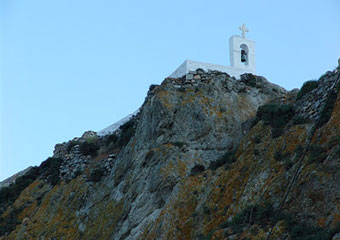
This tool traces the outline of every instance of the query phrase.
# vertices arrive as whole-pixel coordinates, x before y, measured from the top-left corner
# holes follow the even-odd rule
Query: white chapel
[[[234,35],[229,38],[229,44],[230,66],[219,65],[189,60],[186,60],[168,77],[173,78],[177,78],[181,77],[185,75],[191,71],[195,71],[196,69],[200,68],[206,71],[211,70],[215,70],[227,73],[231,76],[238,78],[245,73],[249,73],[256,74],[255,48],[255,42],[246,38],[245,34],[249,31],[244,24],[239,28],[242,32],[242,36]]]

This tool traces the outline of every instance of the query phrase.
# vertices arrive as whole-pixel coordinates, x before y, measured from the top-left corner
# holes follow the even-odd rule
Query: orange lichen
[[[78,178],[73,180],[68,184],[61,183],[60,185],[55,186],[47,192],[41,200],[40,206],[36,200],[31,204],[24,208],[19,215],[19,220],[28,217],[27,225],[18,225],[15,231],[10,234],[9,239],[15,239],[21,236],[27,236],[22,238],[30,239],[26,237],[28,236],[33,239],[36,239],[43,236],[47,238],[56,237],[59,239],[76,239],[80,237],[79,234],[77,220],[75,214],[81,203],[77,197],[70,198],[72,192],[76,193],[76,196],[80,197],[87,191],[87,187],[84,184],[84,179]],[[26,191],[28,191],[31,196],[41,195],[41,192],[48,190],[49,185],[45,183],[42,187],[40,181],[37,181],[32,184],[21,195],[16,202],[19,203],[27,199]]]
[[[283,135],[272,139],[271,126],[259,122],[243,138],[235,154],[237,159],[234,163],[225,165],[215,170],[207,169],[202,173],[188,177],[188,167],[198,163],[206,166],[198,153],[177,153],[179,148],[184,149],[179,144],[166,143],[149,151],[162,160],[159,172],[164,182],[174,178],[177,184],[157,218],[146,227],[139,239],[197,239],[197,236],[211,236],[211,239],[226,239],[225,230],[220,226],[249,205],[260,204],[273,200],[280,204],[287,192],[289,207],[299,208],[302,197],[315,206],[322,203],[326,198],[321,191],[300,194],[304,186],[310,187],[313,180],[325,183],[333,174],[317,169],[316,164],[304,164],[308,161],[296,158],[295,148],[301,144],[305,149],[311,124],[288,126]],[[115,201],[110,198],[112,190],[98,183],[90,185],[80,176],[68,183],[63,182],[53,187],[38,180],[24,190],[14,204],[18,208],[29,202],[18,216],[20,220],[28,217],[27,226],[19,225],[8,238],[34,239],[55,237],[59,239],[111,239],[113,233],[118,231],[118,223],[125,215],[128,207],[127,198]],[[237,118],[243,121],[256,114],[256,110],[246,96],[241,94],[232,102],[231,98],[222,100],[207,96],[192,87],[187,87],[184,93],[180,91],[170,92],[161,87],[155,93],[161,104],[169,110],[179,106],[189,108],[196,104],[200,104],[201,110],[215,122],[217,126],[223,128],[226,120],[234,121],[232,114],[239,111]],[[314,134],[313,143],[327,145],[331,137],[340,135],[340,99],[335,104],[331,120]],[[242,233],[238,233],[238,238],[266,239],[269,227],[273,227],[272,239],[280,239],[285,230],[284,222],[280,221],[274,226],[262,226],[255,224],[244,229]],[[292,170],[286,169],[284,160],[274,158],[277,152],[284,154],[294,163]],[[328,227],[330,217],[319,214],[316,222],[321,227]],[[340,207],[339,202],[336,210],[331,213],[333,226],[340,221]],[[91,200],[91,206],[86,215],[77,216],[77,211],[86,205]],[[129,186],[134,178],[130,175],[124,177],[125,186]],[[134,157],[136,139],[132,140],[129,146]],[[105,153],[91,163],[105,159],[109,155]],[[299,173],[295,181],[294,174],[299,164],[302,163]],[[80,221],[86,225],[84,232],[79,231]],[[98,190],[99,199],[89,199]],[[232,107],[220,109],[230,100]],[[42,196],[41,203],[37,201],[36,196]],[[293,182],[292,189],[286,187]],[[174,98],[182,101],[173,102]],[[221,117],[226,119],[222,124]],[[3,216],[9,213],[8,209]],[[292,196],[298,196],[295,200]]]
[[[160,173],[163,177],[163,179],[166,179],[171,176],[178,176],[182,178],[186,175],[187,168],[187,164],[188,162],[183,161],[177,158],[175,161],[169,161],[167,165],[165,167],[161,168]]]
[[[318,219],[318,226],[323,227],[327,226],[326,225],[326,220],[328,220],[324,217],[322,217]]]
[[[160,100],[163,106],[164,106],[169,110],[171,110],[173,106],[170,102],[169,99],[169,91],[163,90],[157,91],[157,96]]]
[[[316,141],[316,137],[319,136],[320,136],[318,141],[319,141],[320,144],[323,144],[327,142],[334,136],[340,136],[340,91],[337,98],[337,99],[335,103],[331,117],[327,123],[326,123],[324,127],[318,131],[318,134],[315,134],[314,141]]]

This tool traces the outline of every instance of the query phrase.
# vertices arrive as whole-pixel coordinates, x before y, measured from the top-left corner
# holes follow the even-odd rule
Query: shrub
[[[251,74],[244,74],[242,75],[241,76],[241,81],[243,82],[248,86],[252,87],[256,87],[257,85],[257,80],[255,75]]]
[[[7,206],[11,204],[19,197],[20,193],[34,181],[39,175],[39,171],[37,167],[33,167],[26,173],[24,175],[17,178],[14,184],[12,184],[8,187],[4,187],[0,189],[0,216]]]
[[[303,223],[299,222],[292,218],[292,217],[288,216],[287,218],[286,216],[285,226],[289,233],[290,233],[290,237],[295,240],[329,240],[331,235],[329,231],[320,227],[316,227]]]
[[[286,170],[288,170],[292,167],[294,163],[291,161],[289,153],[285,153],[283,154],[282,152],[278,151],[276,151],[274,155],[274,159],[278,161],[283,162],[284,165]]]
[[[101,180],[105,173],[105,169],[103,168],[97,168],[95,169],[91,172],[89,180],[94,182],[98,182],[101,181]]]
[[[308,120],[301,116],[297,115],[298,116],[294,116],[292,120],[294,125],[296,125],[308,123]]]
[[[299,144],[300,145],[297,145],[295,149],[296,157],[296,158],[300,158],[303,154],[304,148],[303,150],[303,146]]]
[[[258,108],[255,122],[262,120],[265,124],[269,125],[273,128],[272,131],[272,137],[275,138],[282,135],[283,131],[283,129],[289,121],[293,116],[294,114],[292,106],[287,104],[266,104]]]
[[[279,216],[278,211],[273,208],[272,204],[268,203],[267,202],[264,206],[258,205],[252,205],[248,206],[245,208],[239,213],[234,216],[231,221],[228,221],[220,225],[221,228],[231,227],[234,233],[239,233],[241,232],[243,227],[247,225],[251,225],[256,224],[263,226],[277,222],[277,216]]]
[[[282,161],[283,160],[283,156],[281,152],[277,151],[276,151],[274,155],[274,159],[278,161]]]
[[[291,105],[285,104],[279,105],[281,104],[266,104],[258,108],[256,118],[257,116],[258,120],[263,120],[266,124],[270,124],[273,127],[284,127],[292,117],[294,113]]]
[[[131,118],[130,120],[125,123],[121,126],[120,125],[121,134],[118,139],[117,143],[119,147],[123,147],[127,145],[130,140],[135,134],[135,118]]]
[[[258,149],[254,149],[253,154],[256,156],[258,156],[260,153]]]
[[[0,216],[1,216],[8,206],[12,204],[18,198],[22,191],[32,183],[39,175],[39,171],[37,167],[33,167],[23,175],[17,178],[14,184],[12,184],[8,187],[4,187],[0,189]],[[17,218],[18,210],[14,208],[9,213],[4,220],[0,217],[0,236],[9,233],[14,230],[16,225],[20,223]]]
[[[75,171],[73,175],[73,179],[76,178],[82,174],[82,171],[79,169]]]
[[[48,158],[40,164],[39,168],[39,172],[42,174],[43,174],[47,175],[56,171],[58,171],[58,170],[60,163],[61,159],[57,158],[50,157]]]
[[[179,92],[184,93],[186,92],[186,89],[184,87],[180,87],[178,90]]]
[[[9,202],[16,199],[13,199],[13,191],[11,191],[11,187],[12,187],[14,186],[12,185],[9,187],[2,187],[0,190],[0,206],[2,207],[6,207],[3,205],[5,205]],[[0,216],[2,212],[0,209]]]
[[[32,183],[39,175],[39,171],[37,167],[32,167],[29,171],[22,176],[18,177],[15,181],[15,187],[18,189],[20,189],[20,191],[24,189]]]
[[[79,147],[80,153],[86,156],[88,156],[88,155],[93,157],[97,155],[97,150],[98,152],[99,147],[95,141],[87,141],[89,140],[82,142]]]
[[[339,144],[340,142],[340,136],[334,136],[329,140],[328,145],[328,147],[329,149]]]
[[[297,100],[301,99],[303,96],[309,92],[310,92],[318,87],[319,82],[315,80],[313,80],[305,82],[298,93],[297,98]]]
[[[317,162],[319,163],[321,163],[325,160],[326,156],[327,158],[326,151],[323,147],[314,144],[310,146],[310,150],[309,163]]]
[[[54,186],[55,185],[57,185],[60,181],[59,175],[59,171],[62,160],[63,159],[59,158],[49,157],[48,159],[41,163],[41,164],[39,167],[39,172],[42,176],[46,178],[49,183]]]
[[[226,164],[227,166],[228,167],[237,160],[235,156],[235,152],[233,151],[229,151],[227,152],[215,161],[210,162],[209,167],[209,169],[214,170],[215,170],[220,167]]]
[[[282,128],[272,128],[271,133],[272,138],[277,138],[281,136],[284,132],[284,129]]]
[[[334,107],[336,101],[340,86],[340,83],[339,83],[336,89],[331,90],[327,98],[324,106],[320,114],[320,117],[316,124],[316,128],[320,128],[321,127],[328,122],[330,118],[333,111]]]
[[[290,159],[288,158],[284,160],[284,165],[286,170],[288,171],[294,164],[294,162]]]
[[[172,142],[171,144],[179,148],[181,148],[186,144],[183,142]]]
[[[339,158],[340,158],[340,146],[338,147],[337,148],[335,152],[335,156]]]
[[[70,153],[70,152],[74,146],[78,144],[77,142],[72,140],[72,141],[69,142],[67,146],[67,152]]]
[[[17,215],[20,213],[14,208],[15,209],[11,210],[9,214],[4,218],[1,218],[0,216],[0,236],[3,236],[12,232],[16,227],[16,225],[20,224],[20,222]]]
[[[191,171],[190,175],[193,176],[197,175],[201,173],[205,170],[205,167],[203,165],[199,164],[195,165],[191,170]]]
[[[40,176],[45,177],[50,184],[55,185],[60,181],[59,176],[59,170],[62,159],[58,158],[50,157],[42,162],[39,167],[33,167],[23,175],[17,178],[13,184],[8,187],[4,187],[0,189],[0,217],[8,206],[12,204],[19,196],[24,189],[26,188]],[[0,218],[0,236],[4,234],[10,233],[14,229],[16,225],[20,223],[17,218],[17,214],[21,211],[17,209],[13,209],[5,219]]]
[[[259,135],[255,136],[254,140],[255,144],[259,144],[261,141],[261,137],[262,136]]]
[[[340,221],[338,222],[336,223],[338,224],[335,224],[334,228],[331,229],[331,233],[330,233],[332,238],[333,237],[334,237],[335,234],[340,233]]]
[[[300,240],[329,240],[335,234],[338,229],[334,228],[331,231],[323,228],[302,223],[294,219],[291,215],[285,214],[273,208],[273,204],[267,203],[262,206],[260,205],[252,205],[247,207],[233,217],[231,221],[227,221],[227,222],[220,225],[220,229],[221,228],[231,227],[234,233],[238,233],[242,232],[244,226],[256,224],[262,226],[260,227],[265,227],[269,225],[273,226],[278,222],[283,220],[286,229],[290,235],[289,239]]]
[[[150,92],[158,86],[160,85],[155,84],[151,84],[149,88],[149,92]]]
[[[118,140],[118,136],[114,133],[115,134],[111,134],[107,136],[106,137],[106,145],[107,145],[111,143],[116,143]]]
[[[199,240],[212,240],[213,235],[215,231],[213,230],[211,231],[205,235],[202,233],[200,233],[198,234],[196,239]]]

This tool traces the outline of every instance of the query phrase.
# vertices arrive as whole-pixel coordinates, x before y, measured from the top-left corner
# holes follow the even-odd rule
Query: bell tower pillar
[[[255,48],[255,42],[251,40],[245,38],[245,34],[249,30],[245,27],[244,23],[240,28],[242,32],[242,37],[237,35],[231,36],[229,40],[229,45],[230,63],[232,67],[244,70],[245,71],[256,74]]]

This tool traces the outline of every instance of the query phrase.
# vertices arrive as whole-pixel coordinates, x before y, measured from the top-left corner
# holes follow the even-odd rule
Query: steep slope
[[[0,183],[0,190],[3,187],[7,187],[14,183],[15,183],[15,181],[18,177],[22,176],[28,172],[31,168],[32,167],[29,167],[25,169],[6,179],[1,182]]]
[[[339,231],[337,225],[340,220],[340,174],[339,170],[340,160],[340,127],[339,72],[329,72],[318,81],[318,88],[300,91],[299,101],[295,101],[296,93],[288,92],[260,77],[245,74],[240,81],[219,72],[206,72],[198,70],[181,79],[165,79],[160,86],[151,86],[145,101],[138,114],[112,134],[100,136],[93,132],[87,132],[80,138],[56,146],[53,157],[48,159],[39,167],[26,174],[27,181],[19,181],[10,187],[0,189],[1,202],[0,239],[332,239]]]

